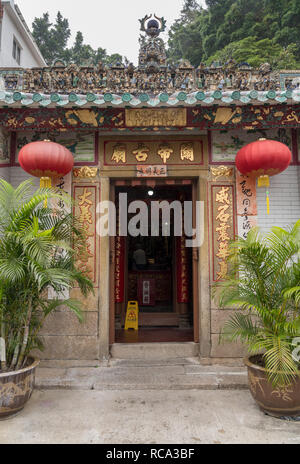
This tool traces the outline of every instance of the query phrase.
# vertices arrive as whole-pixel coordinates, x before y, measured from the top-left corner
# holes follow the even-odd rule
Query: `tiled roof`
[[[110,93],[100,94],[88,93],[85,95],[74,93],[64,95],[57,93],[50,94],[0,91],[0,106],[13,105],[17,107],[24,106],[35,106],[46,107],[50,106],[65,107],[65,106],[72,107],[110,107],[155,107],[196,106],[194,105],[209,106],[216,105],[221,106],[254,104],[252,105],[273,104],[281,104],[286,103],[291,104],[300,102],[300,90],[294,90],[276,91],[272,90],[266,91],[228,91],[224,92],[220,91],[206,92],[199,91],[190,93],[182,92],[177,92],[171,95],[164,92],[155,96],[145,93],[136,96],[129,93],[118,94]]]

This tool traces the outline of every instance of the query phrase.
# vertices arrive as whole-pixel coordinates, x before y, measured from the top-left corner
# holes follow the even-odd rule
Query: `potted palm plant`
[[[85,236],[73,216],[65,211],[51,208],[49,204],[61,198],[61,194],[50,189],[41,189],[33,192],[31,181],[25,181],[15,189],[4,180],[0,180],[0,362],[0,420],[18,413],[22,409],[32,394],[36,368],[40,362],[29,355],[35,349],[42,349],[42,343],[39,337],[39,332],[46,317],[60,306],[73,310],[81,322],[83,318],[80,301],[70,299],[61,299],[60,295],[77,284],[85,296],[93,290],[92,282],[80,271],[76,268],[76,255],[85,245]],[[54,291],[55,298],[48,300],[48,289]],[[63,201],[71,201],[66,196]]]
[[[228,259],[229,271],[227,278],[213,287],[213,294],[221,307],[234,308],[241,311],[236,311],[223,328],[221,339],[233,342],[240,341],[248,346],[249,356],[245,361],[248,371],[249,386],[253,397],[264,412],[277,417],[300,415],[300,351],[297,347],[297,342],[300,342],[300,273],[299,254],[300,250],[300,219],[294,226],[287,229],[275,227],[264,237],[257,228],[251,230],[246,239],[238,239],[231,244],[231,253]]]

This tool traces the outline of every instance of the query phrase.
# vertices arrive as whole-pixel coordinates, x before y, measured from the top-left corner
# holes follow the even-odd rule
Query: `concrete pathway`
[[[73,443],[88,444],[92,443],[103,444],[217,444],[247,443],[284,444],[300,444],[300,423],[283,421],[266,416],[259,411],[248,391],[195,390],[173,391],[158,390],[116,391],[89,391],[50,390],[52,391],[35,391],[32,398],[24,411],[12,419],[0,423],[0,444],[46,443],[65,444]]]

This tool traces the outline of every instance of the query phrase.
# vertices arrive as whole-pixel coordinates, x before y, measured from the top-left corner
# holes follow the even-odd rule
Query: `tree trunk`
[[[29,336],[30,324],[32,312],[32,302],[33,301],[29,300],[29,307],[28,311],[24,330],[23,341],[21,347],[21,349],[16,369],[17,370],[21,368],[24,360],[25,353],[27,346]]]

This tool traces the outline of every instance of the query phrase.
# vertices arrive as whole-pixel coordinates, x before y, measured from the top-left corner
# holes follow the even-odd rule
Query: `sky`
[[[39,17],[48,10],[51,20],[54,20],[58,10],[69,20],[72,36],[70,45],[72,45],[77,31],[81,31],[84,35],[85,43],[89,44],[94,48],[102,47],[106,49],[109,54],[118,53],[126,57],[136,65],[139,47],[138,41],[139,35],[139,24],[138,20],[142,18],[147,14],[155,13],[159,17],[164,16],[167,21],[168,28],[179,16],[184,0],[86,0],[82,1],[66,0],[45,0],[41,1],[33,0],[14,0],[19,7],[30,29],[33,21],[35,17]]]

